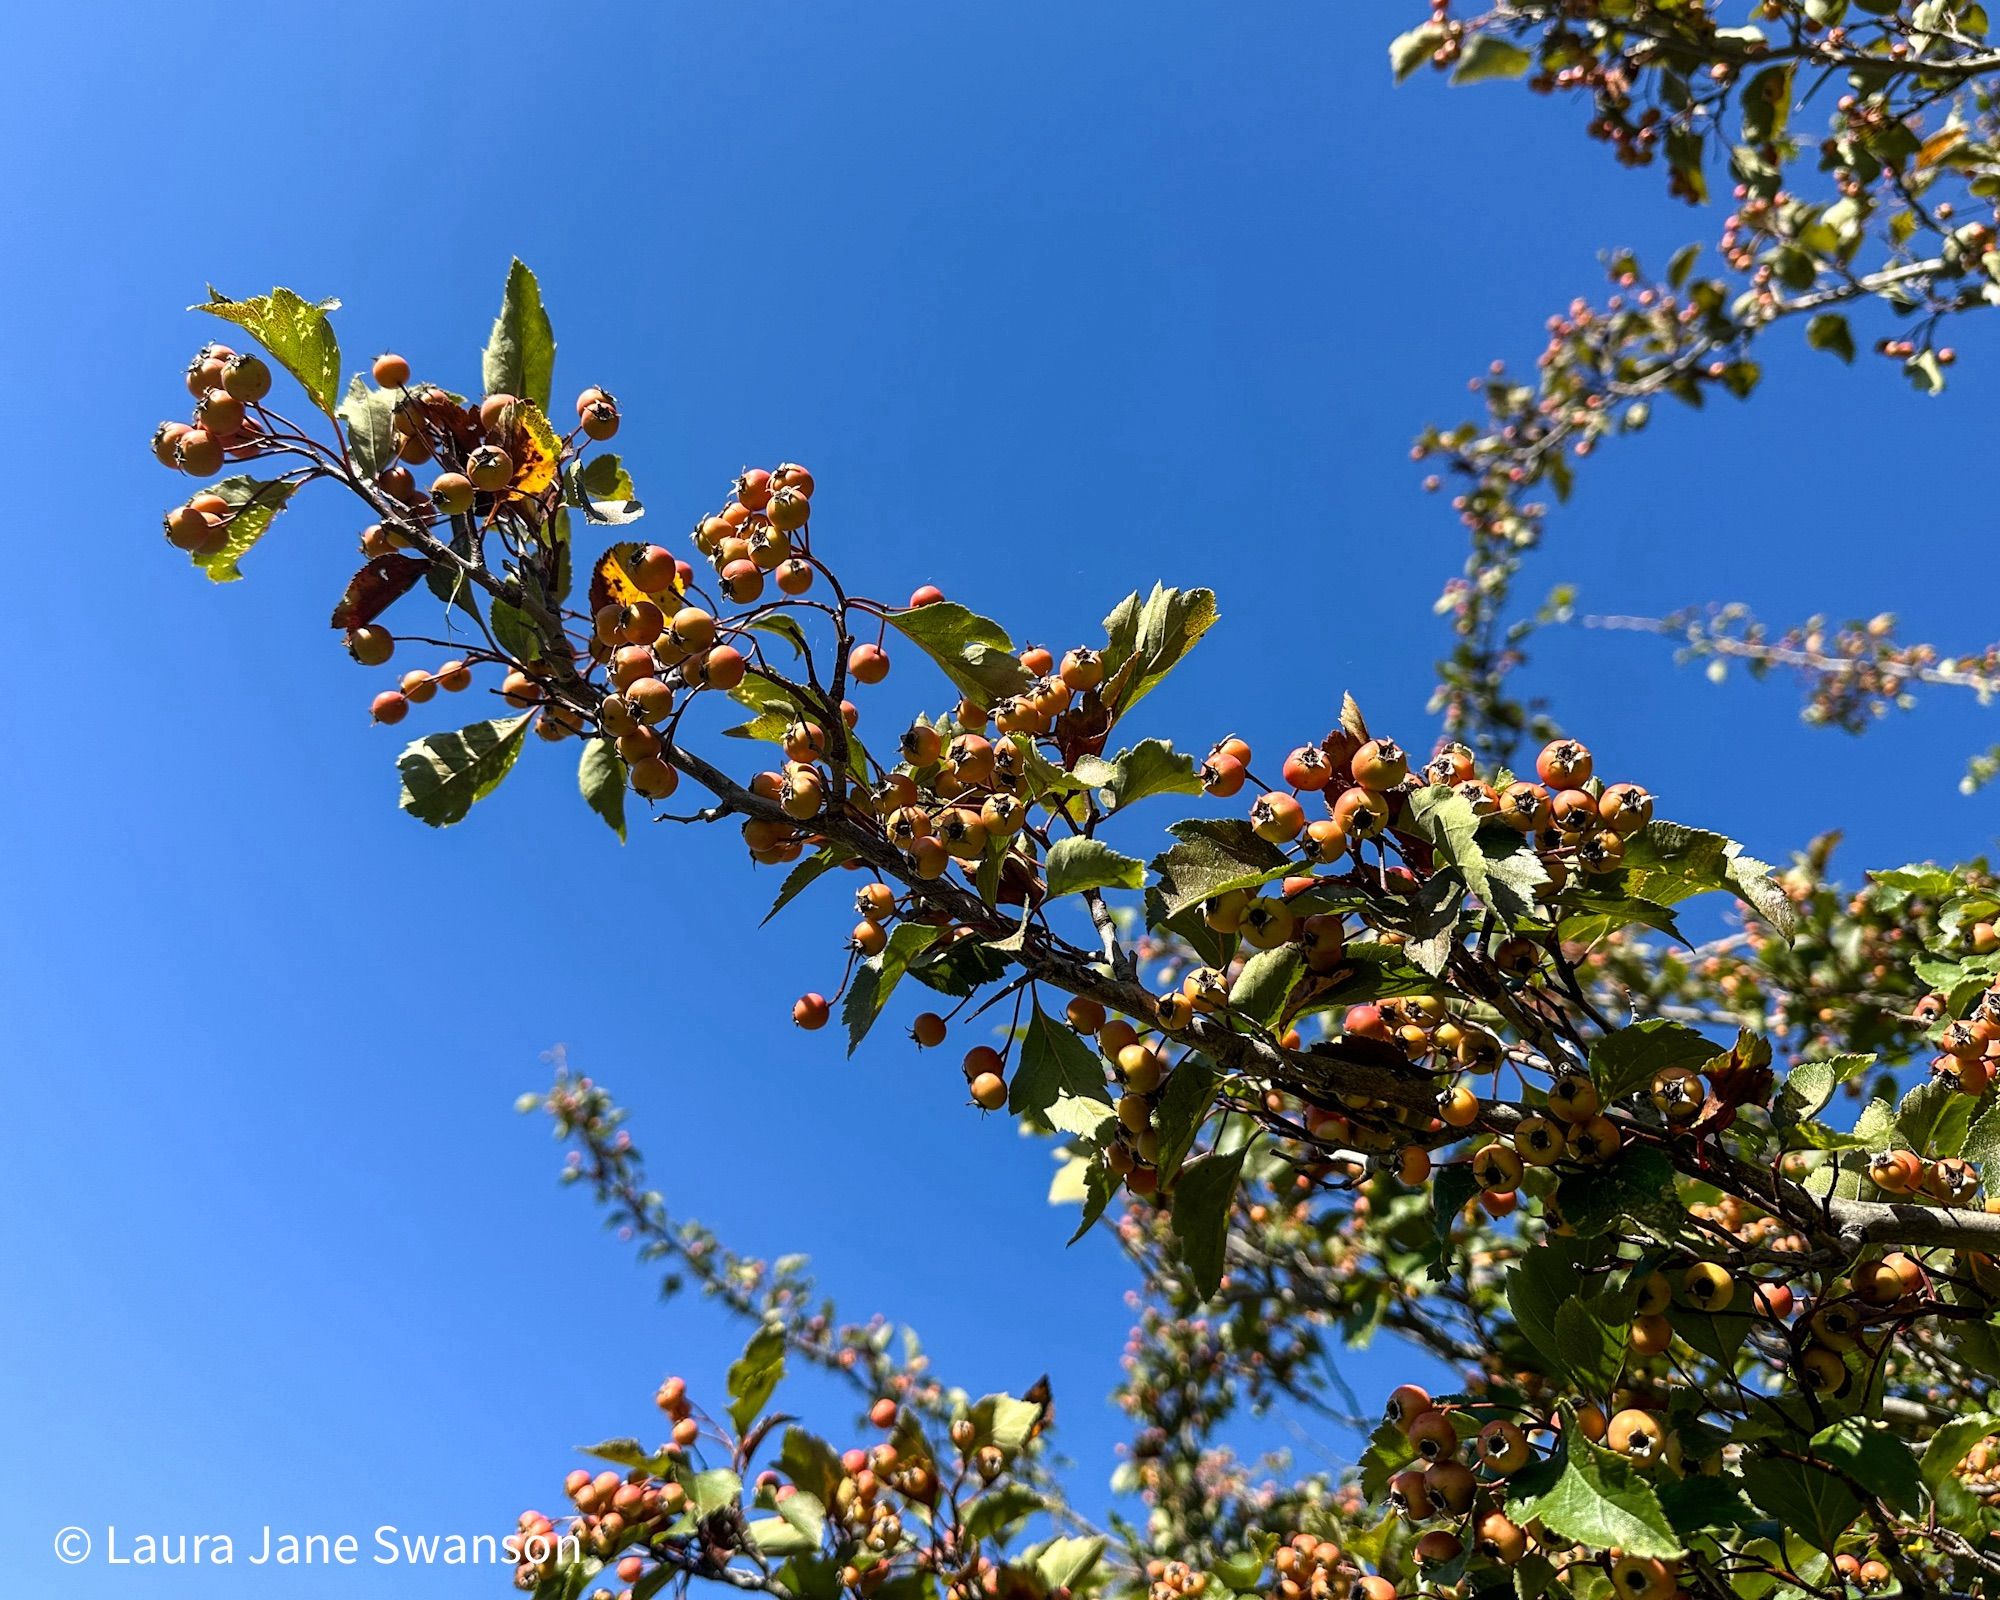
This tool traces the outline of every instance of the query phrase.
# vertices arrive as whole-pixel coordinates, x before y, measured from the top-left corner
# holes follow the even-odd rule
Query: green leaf
[[[657,1476],[671,1476],[674,1472],[675,1457],[663,1453],[655,1454],[647,1452],[635,1438],[613,1439],[593,1446],[578,1447],[580,1453],[629,1469],[640,1469]]]
[[[1104,1101],[1093,1097],[1082,1097],[1060,1092],[1055,1101],[1040,1114],[1055,1131],[1094,1142],[1107,1132],[1107,1126],[1115,1116],[1112,1107]]]
[[[984,1396],[969,1409],[969,1416],[974,1428],[974,1449],[991,1443],[1010,1455],[1026,1446],[1043,1414],[1042,1405],[1001,1393]]]
[[[1706,1530],[1725,1530],[1742,1527],[1755,1520],[1757,1513],[1745,1500],[1735,1479],[1719,1475],[1698,1475],[1660,1481],[1656,1487],[1663,1510],[1676,1533],[1685,1540]]]
[[[398,458],[398,441],[394,425],[396,397],[384,390],[371,388],[357,375],[351,379],[347,395],[338,408],[338,420],[345,425],[351,459],[362,475],[372,479]]]
[[[1874,1065],[1877,1058],[1871,1054],[1843,1054],[1820,1060],[1800,1062],[1785,1078],[1774,1106],[1774,1115],[1781,1124],[1795,1124],[1817,1116],[1841,1085]]]
[[[1032,1567],[1050,1589],[1072,1588],[1094,1567],[1106,1546],[1105,1536],[1098,1535],[1087,1537],[1060,1537],[1036,1548],[1030,1559]]]
[[[448,606],[462,610],[475,618],[480,615],[471,584],[457,567],[447,562],[432,562],[425,575],[426,584],[432,594]],[[470,560],[477,554],[483,538],[469,516],[439,525],[436,531],[440,538],[445,538],[454,552]]]
[[[1099,1155],[1087,1163],[1088,1170],[1083,1190],[1082,1213],[1077,1227],[1068,1241],[1071,1246],[1087,1234],[1103,1215],[1118,1185],[1118,1180],[1114,1179],[1103,1157]]]
[[[1600,1038],[1591,1048],[1588,1061],[1601,1096],[1607,1105],[1647,1085],[1655,1074],[1669,1067],[1699,1068],[1719,1054],[1717,1044],[1695,1030],[1677,1022],[1654,1017]]]
[[[967,1536],[974,1539],[1004,1542],[1013,1535],[1028,1517],[1046,1508],[1044,1497],[1028,1486],[1018,1482],[1005,1482],[980,1497],[963,1510],[962,1522]]]
[[[1610,1387],[1624,1364],[1625,1340],[1621,1333],[1593,1312],[1581,1299],[1571,1299],[1558,1308],[1555,1324],[1557,1356],[1586,1392],[1601,1392]]]
[[[656,1565],[641,1576],[631,1589],[631,1600],[653,1600],[672,1581],[680,1575],[672,1564],[662,1563]],[[534,1592],[533,1600],[551,1600],[543,1592],[544,1584]],[[600,1562],[598,1570],[603,1570]]]
[[[1454,83],[1470,83],[1490,80],[1518,78],[1526,74],[1533,60],[1529,51],[1493,34],[1479,33],[1466,41],[1452,77]]]
[[[1513,836],[1505,849],[1482,842],[1486,880],[1484,896],[1489,906],[1503,919],[1517,924],[1530,921],[1546,922],[1536,897],[1538,889],[1549,882],[1548,872],[1540,857],[1530,845]]]
[[[1064,1024],[1049,1017],[1036,1004],[1023,1034],[1019,1062],[1010,1087],[1009,1110],[1018,1115],[1026,1112],[1045,1113],[1061,1094],[1109,1103],[1104,1067],[1097,1053]]]
[[[1770,143],[1782,137],[1787,126],[1792,104],[1793,63],[1785,62],[1765,67],[1745,81],[1739,96],[1743,138],[1747,143],[1758,144]]]
[[[1513,1570],[1513,1591],[1517,1600],[1540,1600],[1556,1592],[1559,1576],[1557,1569],[1547,1557],[1530,1553],[1517,1562]]]
[[[1788,940],[1796,928],[1796,913],[1783,893],[1768,877],[1769,867],[1741,854],[1741,845],[1718,834],[1656,819],[1628,842],[1624,862],[1624,881],[1627,892],[1669,907],[1698,894],[1726,889],[1736,893]]]
[[[218,495],[235,508],[227,526],[227,537],[221,547],[205,554],[191,554],[190,561],[214,582],[235,582],[243,577],[237,562],[259,540],[294,492],[296,485],[282,480],[260,480],[238,474],[209,486],[207,492]]]
[[[1565,1176],[1559,1189],[1562,1215],[1582,1237],[1595,1237],[1613,1229],[1629,1218],[1655,1233],[1671,1236],[1685,1223],[1685,1214],[1676,1197],[1676,1173],[1668,1158],[1653,1148],[1625,1146],[1612,1161]]]
[[[1051,899],[1092,889],[1113,888],[1136,890],[1144,884],[1144,865],[1136,859],[1122,855],[1095,839],[1072,836],[1060,839],[1050,848],[1045,865],[1046,893]]]
[[[1241,819],[1185,820],[1168,828],[1178,841],[1150,864],[1157,877],[1166,915],[1172,917],[1226,890],[1258,886],[1289,871],[1289,861],[1277,848],[1256,835],[1248,822]]]
[[[1505,1283],[1506,1302],[1523,1337],[1537,1351],[1560,1365],[1561,1360],[1557,1321],[1563,1306],[1580,1295],[1581,1281],[1571,1244],[1548,1239],[1522,1253],[1508,1270]]]
[[[852,1055],[879,1015],[914,958],[932,944],[942,931],[928,924],[904,922],[894,927],[884,948],[856,969],[841,1013],[849,1031],[848,1055]]]
[[[486,394],[509,394],[529,400],[545,412],[550,408],[556,344],[535,275],[517,258],[510,267],[501,306],[482,356],[482,380]]]
[[[699,1472],[690,1472],[683,1466],[681,1476],[694,1516],[704,1518],[736,1504],[741,1497],[741,1480],[736,1473],[727,1469],[715,1469]]]
[[[1954,893],[1958,882],[1951,870],[1928,863],[1907,865],[1901,868],[1871,871],[1866,875],[1876,887],[1875,900],[1884,910],[1895,910],[1912,897],[1940,900]]]
[[[1844,363],[1852,364],[1856,353],[1855,343],[1849,322],[1845,315],[1834,311],[1813,315],[1807,326],[1806,338],[1809,348],[1835,353]]]
[[[844,1474],[839,1454],[828,1443],[800,1428],[792,1427],[786,1430],[780,1451],[779,1467],[783,1474],[801,1490],[811,1493],[823,1506],[835,1498]]]
[[[817,1550],[820,1544],[819,1538],[808,1533],[782,1515],[748,1520],[744,1527],[744,1534],[759,1553],[767,1556],[784,1557]],[[779,1504],[781,1509],[796,1495]]]
[[[564,502],[583,512],[587,521],[603,525],[619,525],[637,520],[644,512],[643,504],[637,499],[633,481],[616,453],[599,454],[586,462],[572,461],[563,471],[561,482]]]
[[[1882,1424],[1872,1424],[1859,1417],[1849,1417],[1822,1430],[1812,1437],[1811,1446],[1814,1456],[1837,1468],[1855,1483],[1899,1513],[1912,1514],[1921,1507],[1925,1481],[1911,1447]]]
[[[239,301],[222,295],[210,285],[208,301],[188,309],[206,312],[242,327],[299,382],[317,407],[331,417],[335,415],[341,364],[339,348],[327,313],[339,307],[339,300],[329,299],[313,305],[286,288],[275,288],[267,295]]]
[[[1943,1081],[1920,1081],[1904,1097],[1896,1111],[1895,1126],[1902,1141],[1914,1150],[1938,1159],[1960,1155],[1967,1134],[1970,1116],[1976,1101]]]
[[[1797,908],[1782,888],[1774,881],[1771,866],[1738,850],[1730,853],[1725,866],[1726,887],[1730,888],[1788,943],[1798,932]]]
[[[2000,1432],[2000,1413],[1981,1411],[1967,1415],[1955,1417],[1939,1426],[1926,1445],[1920,1467],[1921,1477],[1935,1495],[1954,1479],[1955,1470],[1974,1446],[1986,1437]]]
[[[1209,1569],[1212,1575],[1230,1590],[1240,1593],[1256,1590],[1279,1543],[1279,1534],[1252,1530],[1248,1536],[1251,1542],[1248,1548],[1235,1550],[1216,1558]]]
[[[752,1335],[741,1357],[730,1366],[727,1375],[727,1391],[730,1397],[729,1415],[738,1435],[746,1433],[771,1397],[785,1372],[785,1337],[782,1328],[766,1323]]]
[[[1399,1423],[1386,1419],[1375,1427],[1359,1460],[1360,1480],[1364,1496],[1371,1502],[1380,1501],[1386,1493],[1389,1481],[1396,1473],[1418,1459],[1416,1449]]]
[[[1031,681],[1031,675],[1021,666],[1008,635],[998,625],[954,602],[940,601],[930,605],[886,614],[885,621],[927,653],[961,693],[985,706],[1017,693]]]
[[[1004,975],[1008,966],[1007,958],[986,943],[968,939],[960,939],[926,952],[911,964],[910,976],[937,992],[956,998],[968,996],[980,987]]]
[[[1221,1076],[1218,1070],[1201,1058],[1190,1056],[1170,1071],[1152,1115],[1157,1144],[1156,1166],[1162,1186],[1170,1184],[1193,1146],[1200,1127],[1213,1107],[1215,1090]]]
[[[1753,1319],[1747,1310],[1734,1310],[1718,1314],[1682,1306],[1671,1306],[1666,1314],[1673,1333],[1692,1348],[1716,1362],[1725,1370],[1732,1370],[1752,1326]]]
[[[1614,1548],[1643,1557],[1673,1558],[1684,1549],[1647,1479],[1621,1457],[1586,1440],[1580,1433],[1567,1430],[1564,1468],[1555,1483],[1517,1512],[1510,1503],[1509,1515],[1523,1522],[1535,1517],[1564,1538],[1598,1550]]]
[[[1563,942],[1590,948],[1611,933],[1636,924],[1653,928],[1684,944],[1688,944],[1671,909],[1641,897],[1617,893],[1594,893],[1586,891],[1569,893],[1563,898],[1566,911],[1557,930]]]
[[[1441,860],[1456,869],[1466,888],[1485,902],[1489,892],[1486,859],[1476,842],[1479,820],[1470,802],[1451,788],[1429,787],[1417,790],[1409,799],[1410,816],[1418,832],[1429,839]]]
[[[817,1546],[823,1536],[826,1522],[826,1512],[824,1504],[817,1495],[795,1486],[794,1492],[778,1500],[776,1506],[779,1516],[810,1541],[812,1546]]]
[[[1186,656],[1218,619],[1214,594],[1207,589],[1179,590],[1156,584],[1142,605],[1135,592],[1105,619],[1108,642],[1104,655],[1106,703],[1114,719],[1130,710]]]
[[[532,716],[531,712],[515,718],[480,722],[456,731],[430,735],[408,745],[397,760],[402,779],[401,808],[434,828],[459,823],[475,803],[490,794],[509,773],[518,757]]]
[[[1174,751],[1170,743],[1150,738],[1110,759],[1088,755],[1077,758],[1070,773],[1082,783],[1099,791],[1100,802],[1110,812],[1158,794],[1200,794],[1203,789],[1193,757]]]
[[[767,923],[814,881],[849,857],[849,852],[843,847],[827,845],[801,860],[786,877],[774,902],[761,922]]]
[[[1403,82],[1428,62],[1446,37],[1444,27],[1435,23],[1428,23],[1412,29],[1400,35],[1391,42],[1388,52],[1395,82]]]
[[[1231,988],[1229,999],[1231,1009],[1270,1030],[1276,1027],[1292,990],[1304,971],[1304,954],[1298,945],[1287,944],[1253,954],[1243,965]]]
[[[2000,1101],[1984,1110],[1970,1125],[1960,1155],[1965,1159],[1981,1165],[2000,1157]]]
[[[1227,1153],[1211,1153],[1187,1165],[1181,1172],[1172,1192],[1171,1225],[1196,1298],[1206,1301],[1215,1293],[1223,1276],[1228,1220],[1244,1161],[1250,1147],[1248,1142]]]
[[[578,778],[579,790],[592,811],[598,814],[624,843],[627,837],[625,814],[626,770],[609,738],[590,738],[585,741],[579,765]]]
[[[1460,1162],[1442,1167],[1435,1173],[1431,1187],[1432,1222],[1438,1249],[1438,1265],[1432,1268],[1433,1278],[1449,1271],[1449,1254],[1453,1231],[1461,1210],[1479,1191],[1478,1181],[1471,1174],[1469,1164]]]
[[[1758,1508],[1829,1555],[1836,1552],[1839,1539],[1862,1511],[1862,1499],[1838,1475],[1823,1467],[1791,1459],[1760,1457],[1743,1462],[1742,1477],[1747,1495]]]
[[[540,634],[521,609],[504,600],[495,598],[489,604],[489,620],[495,640],[504,652],[517,661],[531,662],[541,659],[543,652]]]

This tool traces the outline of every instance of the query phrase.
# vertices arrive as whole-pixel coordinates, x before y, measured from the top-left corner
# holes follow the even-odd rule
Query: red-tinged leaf
[[[352,577],[343,597],[333,610],[330,623],[333,628],[343,630],[360,627],[372,622],[415,586],[429,568],[429,559],[402,553],[390,553],[372,560]]]

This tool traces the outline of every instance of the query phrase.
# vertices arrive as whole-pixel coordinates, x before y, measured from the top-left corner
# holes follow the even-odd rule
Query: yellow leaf
[[[548,489],[556,480],[562,443],[540,407],[525,401],[516,406],[516,422],[511,456],[516,464],[511,489],[524,496],[536,496]]]
[[[612,545],[603,554],[594,567],[589,588],[590,605],[593,616],[608,604],[629,605],[645,599],[661,604],[669,596],[681,594],[682,590],[678,574],[669,589],[658,594],[651,594],[640,588],[632,574],[639,555],[646,547],[642,542],[630,541]]]
[[[1966,128],[1963,124],[1948,126],[1924,141],[1918,152],[1917,165],[1921,167],[1936,166],[1966,138]]]

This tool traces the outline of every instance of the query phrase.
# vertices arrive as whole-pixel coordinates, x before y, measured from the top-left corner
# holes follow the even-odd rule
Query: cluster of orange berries
[[[400,391],[392,413],[398,460],[376,474],[376,483],[393,498],[422,514],[453,517],[507,507],[539,517],[542,496],[553,492],[553,462],[537,478],[538,486],[532,493],[520,485],[539,448],[532,442],[529,424],[537,409],[524,398],[503,392],[485,395],[477,403],[463,403],[428,383],[412,386],[410,364],[400,355],[385,353],[374,361],[373,376],[380,389]],[[598,443],[617,434],[621,419],[615,398],[593,385],[580,392],[575,403],[577,426],[564,448],[579,434]],[[394,528],[380,528],[364,536],[364,553],[401,547]],[[443,468],[420,494],[407,465],[435,460]]]
[[[681,564],[660,546],[645,546],[627,566],[627,577],[646,598],[608,602],[596,612],[589,649],[592,660],[604,666],[610,690],[596,708],[596,726],[613,740],[634,791],[649,799],[664,799],[677,789],[680,774],[666,758],[667,743],[657,728],[672,714],[682,694],[706,689],[729,690],[743,683],[748,663],[715,615],[697,604],[675,604],[685,580]]]
[[[1989,1437],[1975,1444],[1955,1470],[1958,1480],[1970,1492],[1989,1502],[2000,1498],[2000,1437]]]
[[[1193,1600],[1207,1592],[1210,1586],[1209,1573],[1188,1566],[1185,1562],[1156,1559],[1146,1564],[1149,1600]]]
[[[194,477],[210,477],[226,462],[253,453],[266,431],[254,413],[273,385],[270,368],[260,357],[213,342],[197,352],[186,370],[186,384],[196,401],[191,422],[164,421],[156,429],[151,442],[152,453],[164,465]],[[214,553],[225,544],[234,508],[222,496],[203,492],[165,514],[165,531],[170,544],[198,556]]]
[[[685,1491],[679,1482],[656,1480],[640,1468],[623,1475],[609,1469],[594,1475],[584,1469],[573,1470],[566,1479],[565,1491],[576,1513],[560,1536],[548,1517],[535,1511],[524,1512],[519,1520],[523,1554],[513,1576],[516,1588],[532,1591],[553,1575],[563,1544],[572,1542],[590,1555],[606,1561],[627,1545],[652,1538],[678,1519],[686,1509]],[[617,1566],[618,1577],[630,1584],[642,1574],[645,1563],[636,1555],[627,1555]]]
[[[735,481],[732,498],[716,513],[698,522],[692,536],[696,549],[713,563],[721,593],[734,604],[751,605],[762,597],[768,575],[784,595],[795,597],[808,591],[814,582],[814,566],[805,549],[814,483],[811,472],[796,463],[784,463],[774,470],[748,469]]]
[[[1421,1568],[1434,1568],[1456,1561],[1470,1545],[1482,1558],[1511,1569],[1532,1551],[1542,1551],[1567,1565],[1590,1557],[1535,1523],[1517,1525],[1501,1508],[1505,1480],[1537,1460],[1531,1432],[1559,1433],[1561,1419],[1532,1420],[1527,1428],[1503,1417],[1480,1423],[1462,1409],[1434,1404],[1428,1392],[1416,1384],[1403,1384],[1390,1394],[1385,1416],[1401,1430],[1418,1462],[1391,1476],[1387,1492],[1390,1509],[1415,1527],[1435,1523],[1415,1541],[1414,1553]],[[1585,1404],[1576,1411],[1578,1430],[1643,1470],[1678,1458],[1678,1444],[1657,1414],[1634,1406],[1607,1418],[1601,1409]],[[1635,1600],[1670,1600],[1678,1586],[1676,1563],[1611,1551],[1604,1558],[1614,1592]],[[1384,1600],[1396,1591],[1384,1588]]]
[[[1504,1215],[1514,1207],[1508,1197],[1516,1194],[1528,1167],[1549,1168],[1564,1160],[1583,1167],[1598,1166],[1617,1153],[1623,1140],[1617,1124],[1603,1114],[1600,1093],[1587,1074],[1561,1071],[1550,1081],[1545,1111],[1521,1117],[1507,1138],[1483,1145],[1471,1158],[1470,1169],[1491,1214]]]
[[[1539,782],[1516,780],[1498,787],[1479,778],[1471,750],[1451,744],[1417,772],[1402,747],[1390,739],[1365,739],[1338,729],[1316,745],[1300,746],[1285,758],[1281,774],[1288,789],[1263,792],[1249,809],[1252,828],[1269,843],[1300,848],[1310,862],[1332,862],[1397,824],[1408,797],[1424,787],[1448,787],[1467,801],[1478,820],[1492,819],[1532,839],[1550,879],[1545,895],[1560,893],[1573,866],[1587,874],[1608,874],[1622,866],[1626,842],[1653,818],[1653,798],[1642,786],[1626,782],[1592,788],[1593,760],[1587,748],[1571,738],[1551,741],[1536,758]],[[1202,769],[1208,792],[1225,797],[1239,792],[1249,774],[1250,748],[1233,737],[1216,746]],[[1309,821],[1300,795],[1321,794],[1328,815]]]
[[[1387,1600],[1394,1595],[1393,1586],[1380,1576],[1360,1574],[1337,1542],[1301,1532],[1279,1547],[1272,1557],[1274,1578],[1268,1600],[1374,1600]],[[1152,1600],[1169,1600],[1156,1591]]]
[[[1930,1065],[1931,1080],[1971,1096],[1983,1096],[2000,1070],[2000,978],[1970,1000],[1963,1016],[1946,1020],[1947,998],[1935,993],[1925,996],[1912,1010],[1913,1021],[1937,1029],[1936,1042],[1939,1052]],[[1966,1179],[1960,1163],[1941,1172],[1933,1169],[1895,1192],[1910,1193],[1919,1187],[1933,1198],[1948,1204],[1965,1205]],[[1988,954],[2000,947],[2000,932],[1989,922],[1978,922],[1967,931],[1964,944],[1975,954]]]

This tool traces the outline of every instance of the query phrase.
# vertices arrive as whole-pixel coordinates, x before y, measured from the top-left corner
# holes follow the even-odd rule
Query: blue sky
[[[181,312],[204,288],[337,294],[350,367],[393,345],[438,380],[468,382],[511,254],[535,265],[557,322],[559,391],[601,380],[624,401],[623,447],[661,534],[678,538],[742,464],[797,458],[818,474],[816,537],[858,589],[897,598],[923,579],[1059,649],[1155,577],[1216,587],[1225,620],[1135,729],[1198,747],[1234,729],[1269,747],[1324,731],[1345,688],[1412,746],[1433,736],[1422,710],[1444,634],[1428,605],[1461,553],[1450,512],[1419,494],[1406,443],[1424,422],[1457,418],[1486,359],[1532,357],[1546,313],[1600,286],[1597,249],[1629,243],[1654,262],[1719,219],[1692,216],[1580,138],[1580,112],[1501,89],[1390,88],[1382,47],[1421,7],[1229,6],[721,5],[12,8],[0,29],[10,59],[36,63],[0,105],[15,244],[0,261],[0,322],[17,376],[0,397],[17,464],[5,873],[0,932],[12,1109],[0,1138],[0,1208],[15,1236],[0,1273],[0,1544],[39,1593],[73,1597],[249,1593],[255,1569],[157,1575],[55,1563],[54,1530],[492,1530],[555,1498],[571,1445],[650,1427],[649,1394],[670,1369],[713,1393],[741,1335],[693,1300],[672,1304],[554,1177],[556,1149],[509,1108],[554,1043],[624,1096],[668,1198],[748,1251],[809,1251],[845,1308],[914,1321],[947,1377],[978,1392],[1052,1373],[1086,1502],[1108,1474],[1125,1277],[1103,1240],[1062,1249],[1072,1219],[1043,1205],[1047,1155],[964,1109],[956,1069],[880,1037],[851,1062],[786,1021],[793,994],[837,982],[843,907],[830,895],[759,933],[775,876],[751,877],[728,837],[643,829],[622,852],[574,796],[572,758],[540,749],[463,828],[437,836],[395,810],[395,734],[367,725],[375,678],[346,662],[323,619],[353,563],[353,518],[326,498],[289,513],[234,587],[210,587],[154,534],[176,485],[144,449],[194,346],[223,330]],[[1587,609],[1633,612],[1734,596],[1773,616],[1899,610],[1915,634],[1978,644],[1963,571],[1980,571],[1991,511],[1968,464],[1990,448],[1994,339],[1968,327],[1950,395],[1921,401],[1888,369],[1845,370],[1778,337],[1755,405],[1675,417],[1591,463],[1529,585],[1576,580]],[[1609,774],[1648,781],[1673,816],[1733,833],[1766,859],[1841,825],[1850,869],[1985,848],[1992,804],[1954,793],[1965,754],[1996,737],[1977,708],[1941,701],[1862,742],[1799,728],[1789,685],[1711,687],[1645,639],[1546,638],[1534,674]],[[495,1594],[504,1574],[358,1570],[288,1578],[287,1596]],[[1364,1394],[1400,1371],[1379,1351],[1348,1365]]]

